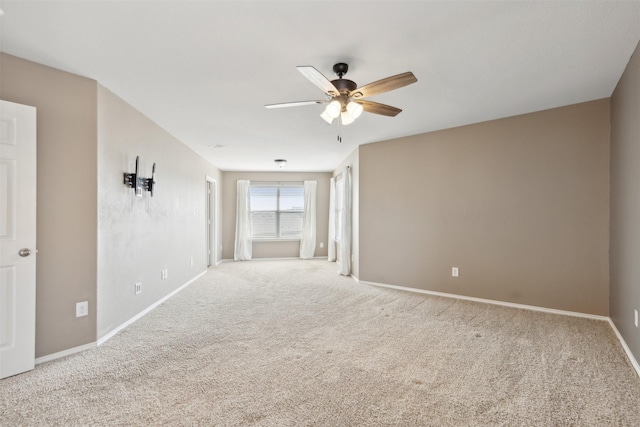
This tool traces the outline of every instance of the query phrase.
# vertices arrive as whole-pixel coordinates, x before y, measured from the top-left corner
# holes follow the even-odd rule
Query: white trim
[[[36,365],[47,362],[51,361],[71,355],[77,353],[97,347],[96,341],[91,343],[80,346],[72,348],[48,355],[35,359],[35,363]]]
[[[631,364],[635,370],[640,378],[640,365],[634,356],[620,333],[611,318],[608,318],[609,323],[615,333],[623,348]]]
[[[270,238],[252,238],[252,243],[264,243],[283,242],[300,242],[301,238],[302,237],[292,238],[274,238],[268,237]]]
[[[640,365],[636,359],[612,320],[610,317],[590,314],[528,305],[467,296],[420,289],[359,280],[355,275],[350,275],[356,282],[361,284],[388,288],[449,298],[464,300],[522,309],[560,315],[584,318],[595,320],[605,321],[609,323],[623,348],[632,366],[640,378]]]
[[[365,281],[355,279],[360,283],[368,285],[383,287],[399,290],[414,292],[437,296],[471,301],[515,308],[548,313],[577,317],[586,318],[595,320],[608,321],[610,317],[578,312],[528,305],[501,301],[467,296],[420,289]]]
[[[208,175],[205,175],[207,186],[206,190],[207,190],[206,200],[208,204],[206,207],[206,220],[207,222],[206,227],[207,232],[212,231],[207,238],[210,247],[212,245],[212,253],[209,253],[209,247],[207,247],[207,266],[212,266],[217,265],[218,245],[219,238],[218,237],[218,206],[219,202],[218,198],[218,184],[216,179]],[[213,200],[209,195],[209,183],[212,183],[213,193]],[[210,211],[212,202],[213,201],[214,208],[213,215]],[[213,246],[209,241],[211,238],[211,234],[213,234]],[[208,224],[212,216],[213,218],[213,224]],[[214,262],[211,262],[212,258]]]
[[[97,346],[100,346],[110,339],[118,333],[154,309],[191,284],[196,280],[201,277],[209,271],[205,270],[175,290],[151,305],[130,319],[120,325],[105,335],[97,341]]]
[[[253,258],[248,261],[273,261],[294,260],[301,260],[301,258],[299,257],[281,257],[277,258]],[[315,257],[311,259],[303,260],[301,261],[318,260],[327,259],[327,256],[318,256],[320,257]],[[223,262],[246,262],[244,261],[236,261],[233,259],[224,259],[220,261]]]

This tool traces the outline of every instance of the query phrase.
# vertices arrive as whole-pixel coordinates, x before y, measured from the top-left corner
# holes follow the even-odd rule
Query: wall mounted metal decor
[[[135,173],[124,173],[124,184],[134,189],[136,197],[142,197],[143,191],[148,191],[152,198],[154,193],[155,183],[155,179],[156,165],[157,164],[153,163],[152,170],[152,174],[151,178],[146,178],[140,177],[139,172],[139,156],[136,157]]]

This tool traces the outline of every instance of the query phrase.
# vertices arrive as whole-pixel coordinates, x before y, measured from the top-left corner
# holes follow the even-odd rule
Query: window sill
[[[269,238],[261,239],[256,238],[252,239],[252,242],[260,243],[265,242],[298,242],[302,239],[298,238],[284,239],[267,239]]]

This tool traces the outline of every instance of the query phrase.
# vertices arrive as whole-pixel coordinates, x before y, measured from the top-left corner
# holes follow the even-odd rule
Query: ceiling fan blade
[[[368,97],[386,92],[400,88],[413,83],[417,82],[417,79],[412,72],[407,72],[393,76],[374,82],[368,84],[358,88],[350,92],[349,96],[358,99]]]
[[[399,114],[402,110],[398,108],[391,106],[370,101],[362,100],[358,100],[357,103],[362,105],[364,111],[371,113],[393,117]]]
[[[312,66],[297,66],[298,71],[300,71],[305,77],[322,90],[328,95],[332,97],[337,96],[340,94],[338,90],[325,76]]]
[[[319,101],[305,101],[291,102],[283,103],[271,104],[265,105],[265,108],[271,108],[269,109],[278,108],[293,107],[310,105],[323,104],[327,102],[325,101],[321,101],[317,100]]]

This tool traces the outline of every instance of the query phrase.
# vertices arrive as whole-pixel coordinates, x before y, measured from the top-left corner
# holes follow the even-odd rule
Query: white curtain
[[[342,217],[342,234],[340,237],[339,243],[340,247],[338,260],[339,268],[339,274],[347,276],[351,274],[351,215],[352,205],[351,174],[350,167],[347,167],[343,173],[344,177],[342,180],[344,200],[344,205],[341,213]]]
[[[304,181],[304,208],[302,234],[300,242],[300,259],[311,259],[314,257],[316,241],[316,205],[317,181]]]
[[[328,237],[327,243],[328,253],[328,261],[332,262],[336,261],[335,231],[335,178],[330,178],[330,189],[329,212]]]
[[[234,260],[238,261],[251,260],[252,256],[252,238],[251,217],[250,196],[249,192],[250,180],[237,180],[237,201],[236,226]]]

